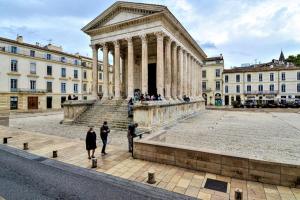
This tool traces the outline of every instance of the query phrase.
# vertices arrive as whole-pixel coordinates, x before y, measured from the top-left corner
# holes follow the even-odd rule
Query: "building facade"
[[[116,2],[82,29],[87,34],[91,37],[91,44],[93,51],[93,71],[96,75],[96,64],[98,60],[98,51],[103,50],[103,70],[104,74],[103,93],[103,97],[106,98],[113,96],[114,99],[130,98],[134,97],[134,91],[139,90],[144,94],[146,93],[151,95],[158,94],[164,99],[169,100],[175,100],[182,99],[183,96],[187,96],[192,99],[201,98],[202,94],[201,79],[201,68],[206,57],[204,52],[179,22],[165,6],[158,5],[126,2]],[[108,72],[108,54],[111,52],[114,58],[113,75],[113,83],[114,87],[112,91],[106,75]],[[93,88],[92,92],[94,97],[97,98],[97,88]],[[94,76],[93,85],[97,85],[98,78]]]
[[[261,102],[271,101],[273,102],[294,100],[295,98],[300,99],[300,67],[297,67],[285,62],[282,59],[282,54],[280,60],[274,60],[271,62],[262,64],[254,65],[247,67],[240,67],[229,69],[225,69],[223,72],[223,80],[224,84],[223,88],[224,98],[224,105],[231,105],[235,101],[243,104],[247,100],[253,100],[257,102]]]
[[[68,95],[74,95],[79,99],[91,99],[92,77],[92,59],[87,57],[81,56],[77,54],[70,54],[63,52],[61,47],[55,46],[50,44],[46,46],[42,46],[37,43],[34,45],[23,42],[22,36],[18,36],[16,40],[4,38],[0,38],[0,109],[19,110],[19,111],[36,110],[60,109],[62,104],[68,97]],[[101,62],[98,63],[99,73],[103,73],[101,69]],[[101,85],[102,83],[100,79],[99,84],[99,92],[101,95]]]
[[[220,56],[207,58],[205,60],[205,64],[202,69],[202,97],[204,98],[206,105],[212,105],[219,106],[223,105],[223,78],[222,74],[224,69],[224,60],[222,54]]]

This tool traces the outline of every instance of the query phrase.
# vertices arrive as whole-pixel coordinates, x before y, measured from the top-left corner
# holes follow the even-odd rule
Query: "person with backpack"
[[[107,154],[105,150],[106,150],[107,141],[108,137],[108,135],[110,132],[110,130],[106,121],[105,120],[101,128],[100,129],[100,135],[103,145],[101,153],[102,155],[103,156]]]

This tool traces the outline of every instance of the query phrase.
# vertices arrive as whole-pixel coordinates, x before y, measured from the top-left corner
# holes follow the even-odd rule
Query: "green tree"
[[[300,67],[300,54],[299,54],[295,56],[294,55],[290,55],[286,60],[289,62],[293,63],[295,65]]]

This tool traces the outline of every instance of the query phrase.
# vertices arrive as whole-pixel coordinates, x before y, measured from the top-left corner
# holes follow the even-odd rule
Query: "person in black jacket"
[[[96,158],[94,157],[95,149],[97,148],[96,143],[96,134],[94,130],[93,131],[93,127],[90,127],[88,133],[87,131],[86,140],[86,149],[88,152],[88,159],[91,159],[90,152],[92,149],[92,158]]]
[[[128,142],[129,152],[132,152],[133,150],[133,138],[136,137],[136,129],[138,126],[138,124],[136,123],[134,124],[130,124],[128,127],[128,135],[127,133]]]
[[[106,155],[107,153],[105,151],[107,142],[108,134],[110,131],[109,127],[108,126],[106,120],[103,124],[103,125],[100,129],[100,134],[103,145],[101,153],[103,154],[101,155]]]

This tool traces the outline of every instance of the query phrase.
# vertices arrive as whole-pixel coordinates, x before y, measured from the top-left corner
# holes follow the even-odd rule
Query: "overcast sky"
[[[300,0],[182,0],[142,0],[141,2],[153,3],[166,5],[204,50],[208,56],[215,56],[222,53],[225,60],[225,67],[239,66],[243,63],[254,63],[256,58],[258,62],[266,62],[278,57],[282,48],[285,55],[296,54],[300,53]],[[89,46],[89,37],[82,32],[81,28],[116,1],[109,0],[0,0],[0,36],[15,39],[17,34],[24,36],[25,42],[32,43],[39,42],[46,45],[51,38],[53,44],[62,45],[64,50],[71,53],[79,52],[83,55],[91,56],[91,50]]]

